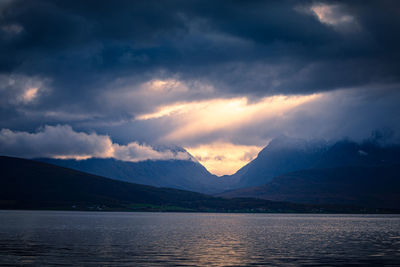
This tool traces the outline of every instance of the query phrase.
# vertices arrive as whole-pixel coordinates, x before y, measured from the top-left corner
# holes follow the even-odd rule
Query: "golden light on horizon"
[[[185,147],[186,150],[193,156],[210,172],[218,176],[234,174],[238,170],[256,157],[259,152],[263,147],[255,146],[237,145],[225,142],[213,142],[215,143],[201,145],[192,147]]]

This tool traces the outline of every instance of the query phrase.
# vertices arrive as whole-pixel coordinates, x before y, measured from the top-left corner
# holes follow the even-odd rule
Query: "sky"
[[[186,1],[128,1],[0,0],[0,154],[27,158],[44,157],[84,159],[93,157],[112,158],[129,161],[181,159],[197,160],[216,175],[231,174],[250,161],[274,138],[282,135],[296,138],[334,140],[345,138],[360,141],[376,136],[384,137],[386,143],[400,143],[400,3],[396,1],[284,1]]]

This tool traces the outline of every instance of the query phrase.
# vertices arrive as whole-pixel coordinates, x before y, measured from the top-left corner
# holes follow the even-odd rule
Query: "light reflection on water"
[[[194,213],[122,213],[33,211],[0,211],[0,265],[39,265],[46,266],[63,265],[86,266],[169,266],[183,265],[196,266],[222,266],[281,265],[287,266],[310,265],[336,265],[351,264],[400,265],[400,215],[299,215],[277,214],[216,214]]]

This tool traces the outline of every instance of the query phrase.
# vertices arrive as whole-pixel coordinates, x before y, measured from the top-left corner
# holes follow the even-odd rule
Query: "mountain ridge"
[[[208,172],[204,166],[197,162],[190,160],[149,160],[138,162],[131,162],[118,160],[111,158],[106,159],[94,158],[83,160],[66,160],[43,158],[35,160],[86,172],[93,174],[107,177],[118,180],[135,183],[161,187],[166,187],[199,192],[204,193],[214,193],[222,190],[222,185],[218,177]]]
[[[221,193],[216,195],[223,197],[252,197],[277,201],[284,201],[307,204],[328,204],[357,205],[373,207],[400,208],[400,181],[399,177],[400,169],[400,164],[395,165],[367,166],[345,166],[321,169],[314,169],[302,170],[281,175],[276,177],[268,183],[261,186],[242,188]]]
[[[370,140],[360,143],[349,140],[341,140],[333,143],[329,143],[325,141],[309,141],[298,139],[293,139],[286,137],[281,137],[272,141],[264,148],[263,148],[255,159],[240,169],[234,175],[226,177],[232,181],[227,190],[231,190],[245,187],[260,186],[269,182],[276,177],[283,174],[301,170],[327,168],[346,166],[375,166],[400,163],[400,145],[383,146]]]
[[[3,172],[0,178],[0,209],[48,209],[71,210],[99,210],[148,211],[191,211],[214,212],[316,212],[320,213],[331,212],[362,212],[374,212],[377,210],[360,207],[311,205],[277,202],[258,199],[244,198],[228,199],[215,197],[194,192],[165,188],[160,188],[114,180],[46,163],[11,157],[0,156],[0,166]],[[378,212],[399,212],[393,210],[381,209]]]
[[[226,175],[219,177],[210,173],[201,163],[191,160],[149,160],[138,162],[128,162],[110,158],[106,159],[94,158],[83,160],[65,160],[44,158],[36,160],[108,177],[119,180],[155,186],[161,186],[213,194],[219,192],[248,187],[264,185],[277,176],[295,171],[318,168],[316,169],[354,165],[371,166],[392,163],[400,163],[400,146],[396,145],[390,146],[381,146],[371,141],[360,143],[347,140],[343,140],[333,143],[329,143],[323,140],[309,141],[282,136],[273,140],[259,152],[257,157],[232,175]]]

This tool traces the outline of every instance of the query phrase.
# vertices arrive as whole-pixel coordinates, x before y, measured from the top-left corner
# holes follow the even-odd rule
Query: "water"
[[[149,213],[83,212],[41,211],[0,211],[0,265],[41,266],[70,265],[77,266],[237,266],[262,265],[303,266],[354,265],[381,265],[393,266],[400,265],[400,215],[303,215],[273,214],[216,214],[194,213]]]

